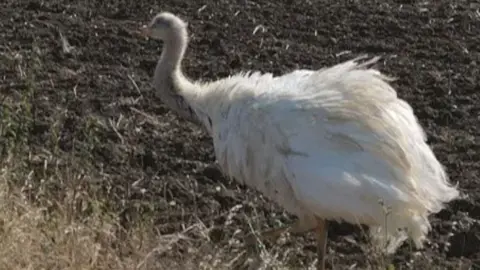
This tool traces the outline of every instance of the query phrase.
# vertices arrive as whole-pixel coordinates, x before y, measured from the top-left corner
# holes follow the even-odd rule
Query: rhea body
[[[164,47],[154,75],[154,85],[164,102],[179,115],[203,127],[212,137],[217,160],[224,174],[259,191],[299,219],[289,228],[294,232],[316,231],[318,242],[318,269],[325,269],[325,246],[327,241],[328,219],[370,226],[371,235],[382,245],[388,243],[387,252],[394,252],[405,239],[411,238],[417,247],[421,247],[430,228],[428,216],[443,209],[444,204],[460,196],[457,188],[450,184],[444,169],[426,142],[426,136],[410,106],[397,96],[387,77],[371,67],[379,58],[374,58],[361,63],[359,58],[318,70],[298,70],[276,77],[268,73],[241,73],[212,82],[194,82],[183,76],[181,64],[188,42],[187,24],[175,15],[166,12],[157,14],[142,30],[144,35],[164,41]],[[276,236],[287,228],[281,228],[265,233]],[[385,206],[390,207],[390,212],[385,214]]]

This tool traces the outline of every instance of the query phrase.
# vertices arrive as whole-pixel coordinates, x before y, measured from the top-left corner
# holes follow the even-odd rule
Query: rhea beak
[[[140,36],[145,37],[143,38],[147,38],[149,37],[151,33],[151,28],[146,25],[145,25],[141,27],[139,31]]]

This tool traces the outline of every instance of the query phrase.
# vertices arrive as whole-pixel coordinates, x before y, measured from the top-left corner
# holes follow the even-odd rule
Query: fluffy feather
[[[382,246],[389,241],[387,252],[393,252],[406,238],[406,234],[397,230],[407,228],[407,233],[420,249],[430,228],[428,214],[440,211],[445,203],[459,196],[457,189],[449,184],[446,173],[426,142],[426,137],[411,108],[406,102],[398,98],[395,91],[388,83],[390,79],[369,66],[377,62],[378,57],[364,63],[358,63],[363,57],[317,71],[296,71],[276,78],[270,74],[244,73],[211,83],[204,84],[198,92],[183,93],[191,105],[203,109],[212,120],[212,134],[216,156],[223,171],[238,181],[258,190],[296,216],[306,219],[316,217],[370,225],[372,234]],[[384,206],[391,208],[388,216]]]

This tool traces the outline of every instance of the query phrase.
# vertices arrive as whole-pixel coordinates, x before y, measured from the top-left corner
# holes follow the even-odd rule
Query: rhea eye
[[[159,19],[155,21],[155,26],[160,27],[167,27],[169,23],[168,22],[168,21],[161,19]]]

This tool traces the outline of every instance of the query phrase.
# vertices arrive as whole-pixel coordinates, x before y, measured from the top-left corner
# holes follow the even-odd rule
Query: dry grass
[[[29,183],[34,175],[34,171],[28,172],[18,166],[16,157],[11,155],[1,162],[0,189],[0,269],[7,269],[179,269],[229,269],[235,266],[247,269],[282,269],[283,262],[278,258],[280,250],[276,250],[277,254],[272,254],[264,248],[260,249],[260,258],[252,259],[239,242],[233,238],[220,245],[213,244],[209,238],[209,230],[200,221],[179,233],[168,235],[161,235],[155,230],[155,226],[145,221],[137,223],[126,230],[120,226],[118,218],[120,214],[105,210],[106,202],[91,196],[87,190],[82,189],[83,184],[65,189],[58,194],[41,187],[37,188],[38,193],[31,193]],[[85,178],[71,173],[67,168],[67,172],[57,171],[47,179],[40,181],[44,183],[54,181],[61,183],[72,183]],[[21,187],[15,184],[24,182],[25,186]],[[198,244],[199,240],[205,243]]]
[[[10,66],[17,76],[18,85],[14,86],[2,96],[0,111],[0,269],[162,269],[163,262],[152,256],[159,247],[159,235],[147,220],[122,231],[117,213],[108,207],[109,202],[101,197],[90,184],[104,180],[94,169],[88,159],[82,160],[81,153],[64,153],[58,149],[58,119],[52,117],[48,123],[49,136],[40,147],[33,142],[32,127],[35,121],[33,96],[38,86],[34,76],[41,67],[41,61],[33,54],[11,53],[2,54],[3,64]]]
[[[129,230],[126,234],[126,238],[122,242],[118,237],[118,222],[115,213],[110,213],[102,210],[103,202],[97,198],[90,197],[88,193],[79,186],[74,188],[66,188],[59,192],[54,194],[45,187],[37,187],[35,193],[28,191],[33,188],[30,183],[36,172],[23,167],[17,163],[23,158],[11,154],[1,162],[0,191],[0,263],[0,269],[159,269],[156,262],[147,256],[155,246],[155,232],[142,224]],[[48,179],[42,179],[40,183],[55,182],[61,183],[76,182],[81,178],[77,175],[55,169]],[[121,254],[127,247],[131,251],[127,254]],[[45,167],[50,166],[45,161]]]

